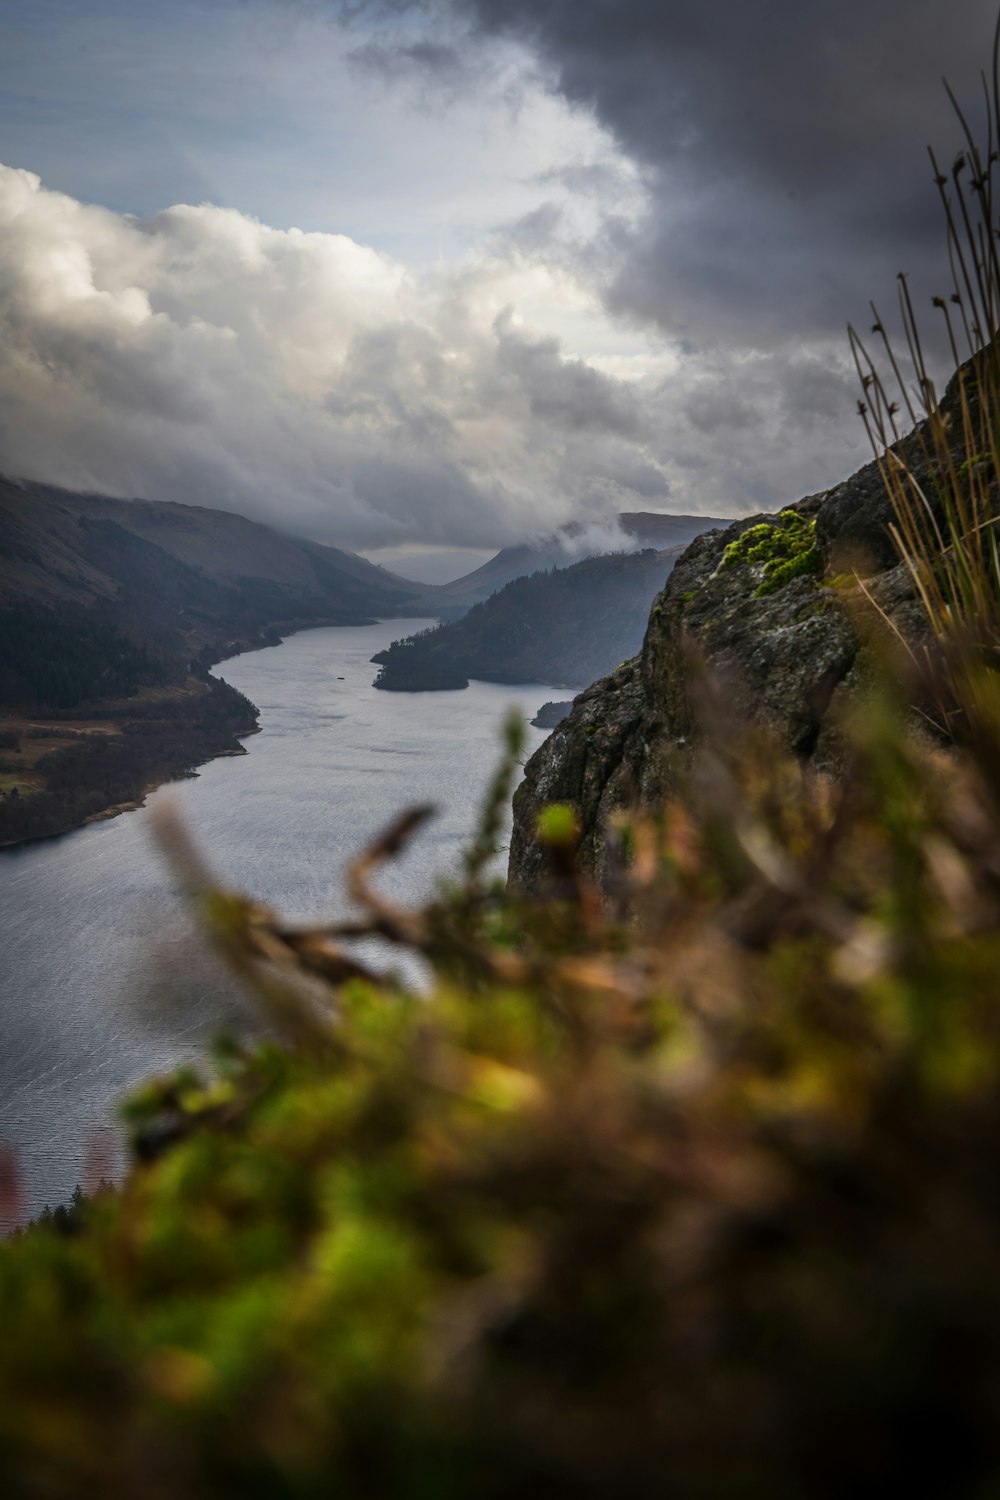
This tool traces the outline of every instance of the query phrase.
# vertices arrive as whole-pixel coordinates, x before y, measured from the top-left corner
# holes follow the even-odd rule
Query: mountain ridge
[[[437,585],[433,598],[438,607],[468,607],[481,602],[516,578],[551,568],[566,568],[590,556],[604,555],[624,548],[608,546],[574,552],[574,541],[587,534],[587,528],[581,523],[571,522],[551,536],[501,549],[495,556],[470,573],[448,583]],[[612,519],[621,533],[621,542],[630,537],[637,545],[636,549],[670,550],[683,546],[703,531],[730,524],[729,519],[710,516],[680,515],[652,512],[622,512]],[[616,540],[608,531],[607,540]]]
[[[144,586],[143,609],[150,610],[158,603],[148,595],[149,573],[158,567],[166,584],[182,591],[171,624],[198,649],[207,647],[221,630],[255,620],[259,629],[279,619],[308,615],[343,616],[344,622],[358,623],[375,612],[415,607],[416,595],[428,593],[426,586],[410,583],[351,553],[312,542],[297,540],[235,513],[169,502],[131,501],[0,478],[0,600],[30,599],[37,603],[121,604],[133,582],[132,569],[139,566]],[[247,604],[247,584],[252,581],[265,585],[259,609]],[[134,618],[132,628],[142,628],[143,620]]]

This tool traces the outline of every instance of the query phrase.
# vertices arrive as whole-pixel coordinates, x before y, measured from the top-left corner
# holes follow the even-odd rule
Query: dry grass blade
[[[939,400],[928,366],[918,319],[905,275],[899,278],[899,307],[907,361],[898,358],[884,323],[872,304],[881,362],[874,359],[855,328],[847,330],[862,392],[859,406],[894,513],[893,539],[911,574],[931,629],[942,644],[961,636],[991,662],[1000,663],[1000,554],[996,536],[998,479],[1000,475],[1000,349],[996,335],[1000,311],[1000,254],[997,247],[996,188],[1000,21],[994,37],[992,78],[982,78],[986,106],[985,147],[980,149],[968,117],[945,84],[965,143],[949,174],[941,170],[932,150],[930,160],[945,219],[952,287],[949,295],[931,299],[941,315],[956,371],[943,398]],[[894,417],[902,404],[916,429],[902,439]],[[962,358],[953,311],[967,346]]]
[[[420,805],[406,810],[348,866],[347,887],[351,899],[369,913],[369,931],[393,941],[419,948],[426,945],[427,936],[426,925],[421,914],[392,901],[371,885],[371,876],[388,860],[397,857],[414,834],[435,812],[432,805]]]

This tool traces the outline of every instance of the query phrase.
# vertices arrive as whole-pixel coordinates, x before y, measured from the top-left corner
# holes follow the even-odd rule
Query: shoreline
[[[112,802],[80,819],[69,822],[63,827],[42,833],[30,833],[18,838],[0,841],[0,856],[24,848],[62,838],[89,826],[114,819],[123,814],[143,809],[150,794],[172,782],[197,777],[200,768],[217,759],[243,756],[249,753],[243,744],[221,749],[181,767],[171,773],[151,779],[144,785],[141,795]],[[237,732],[242,737],[249,737],[260,732],[259,723],[248,729]]]
[[[249,753],[244,745],[240,745],[230,749],[223,750],[205,760],[195,763],[191,767],[181,771],[175,776],[152,781],[145,787],[140,797],[111,804],[105,809],[88,815],[78,826],[82,828],[99,822],[108,821],[125,813],[139,810],[145,806],[148,796],[161,787],[169,784],[173,781],[186,780],[197,776],[200,767],[208,764],[217,759],[244,756]],[[261,732],[259,724],[247,732],[247,736]],[[56,833],[49,837],[60,837],[64,835]],[[65,831],[72,832],[73,828]]]
[[[219,728],[218,734],[226,736],[226,741],[202,754],[197,746],[192,746],[189,754],[182,753],[160,773],[149,775],[143,779],[141,791],[131,795],[119,796],[81,815],[69,814],[61,826],[41,831],[29,831],[16,837],[0,840],[0,857],[31,845],[65,837],[84,828],[143,808],[150,793],[171,782],[197,776],[199,768],[216,759],[246,755],[248,751],[242,740],[260,732],[259,711],[253,705],[253,721],[249,723],[231,723]],[[229,694],[237,705],[248,701],[221,678],[209,675],[216,686],[197,696],[207,708],[218,693]],[[129,717],[127,708],[119,716],[113,732],[107,734],[106,740],[117,740],[122,733],[117,724],[134,727],[142,721]],[[223,661],[280,641],[246,645],[216,660]],[[196,695],[188,692],[177,699],[165,694],[162,700],[146,700],[146,704],[161,701],[165,708],[172,702],[195,701]],[[62,721],[45,719],[37,713],[33,718],[38,727],[45,729],[58,728]],[[211,735],[211,730],[197,719],[189,726],[194,733]],[[35,797],[45,797],[47,787],[24,798],[27,813]],[[77,796],[86,793],[86,779],[82,778],[76,785]]]
[[[231,727],[228,731],[237,741],[203,754],[194,754],[162,774],[147,779],[140,794],[118,798],[79,817],[71,817],[60,827],[40,832],[29,832],[14,838],[0,840],[0,857],[31,845],[65,837],[84,828],[143,808],[150,793],[171,782],[197,776],[199,768],[217,759],[245,755],[249,752],[240,741],[260,732],[259,713],[255,705],[253,723],[246,727]],[[208,679],[244,702],[248,702],[221,677],[215,676],[210,669],[239,656],[280,645],[291,636],[313,629],[352,628],[380,623],[384,620],[422,618],[405,614],[397,617],[389,615],[348,621],[330,618],[282,620],[263,628],[258,637],[219,642],[206,646],[194,659],[205,671]],[[67,721],[47,719],[39,713],[31,716],[40,728],[51,729]],[[122,722],[129,723],[128,707],[123,705]],[[30,796],[44,796],[46,792],[40,791]],[[162,701],[170,701],[169,694]]]

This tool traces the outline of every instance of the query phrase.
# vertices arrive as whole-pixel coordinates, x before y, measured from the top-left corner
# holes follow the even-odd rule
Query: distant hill
[[[433,595],[426,585],[411,584],[347,551],[295,539],[233,513],[200,507],[72,493],[46,486],[0,480],[0,603],[8,607],[26,603],[58,610],[71,605],[93,611],[135,639],[165,650],[221,655],[242,639],[284,624],[313,622],[360,623],[374,615],[409,612],[418,595]]]
[[[535,681],[581,688],[639,650],[652,601],[664,582],[681,547],[661,552],[650,549],[592,557],[569,567],[539,572],[514,580],[459,619],[396,642],[372,659],[382,666],[374,686],[395,692],[466,688],[470,678],[511,683]]]
[[[429,593],[350,553],[293,539],[235,514],[197,507],[76,494],[45,486],[0,480],[0,844],[57,833],[141,800],[148,788],[215,755],[240,752],[239,736],[254,732],[257,710],[240,693],[207,674],[208,665],[240,650],[275,642],[287,631],[305,625],[362,623],[377,615],[420,612],[415,595]]]
[[[574,551],[574,544],[586,531],[580,523],[570,523],[555,535],[530,543],[504,548],[483,565],[461,578],[439,586],[425,603],[443,613],[480,602],[514,579],[551,568],[566,568],[586,554]],[[731,518],[634,512],[619,514],[615,519],[625,539],[632,539],[637,548],[670,549],[684,546],[705,531],[731,524]]]

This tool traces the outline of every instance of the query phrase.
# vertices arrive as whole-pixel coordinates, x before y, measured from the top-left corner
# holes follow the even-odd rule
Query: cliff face
[[[787,748],[818,766],[835,770],[838,757],[837,712],[862,679],[866,646],[831,579],[856,568],[877,604],[896,628],[912,640],[923,634],[923,618],[906,569],[900,564],[888,531],[890,509],[874,462],[844,483],[789,508],[800,521],[759,515],[700,536],[685,550],[654,604],[640,655],[576,697],[572,711],[528,763],[524,780],[515,796],[509,879],[523,893],[539,889],[546,863],[535,834],[538,813],[547,803],[564,802],[575,806],[582,831],[581,857],[586,868],[604,882],[613,860],[608,821],[620,808],[657,806],[667,792],[678,753],[689,753],[698,732],[694,661],[699,659],[725,684],[737,717],[772,725]],[[767,541],[792,526],[811,546],[802,571],[782,582],[763,560],[738,560],[760,535]],[[873,625],[878,612],[865,605]],[[768,533],[746,534],[767,524]]]

